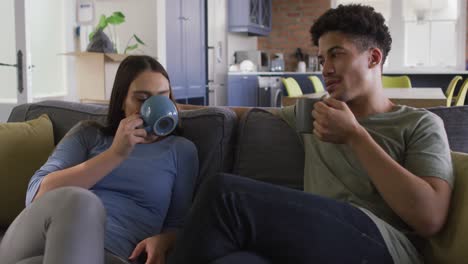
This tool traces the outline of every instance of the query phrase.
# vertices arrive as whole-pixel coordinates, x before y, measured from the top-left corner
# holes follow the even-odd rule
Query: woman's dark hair
[[[106,127],[103,130],[106,135],[115,135],[116,132],[121,120],[125,118],[125,114],[123,110],[123,105],[128,93],[130,85],[142,72],[149,71],[160,73],[169,81],[169,97],[175,104],[168,74],[162,65],[156,60],[150,56],[142,55],[137,56],[133,55],[125,58],[121,63],[117,71],[113,87],[108,111]],[[180,118],[179,120],[179,129],[180,127]]]
[[[317,46],[320,37],[326,33],[333,31],[337,31],[348,35],[356,45],[361,52],[372,47],[377,47],[383,52],[382,65],[383,65],[389,52],[390,52],[392,40],[388,28],[385,24],[385,19],[381,14],[375,11],[373,7],[357,4],[350,4],[348,5],[339,5],[336,9],[331,9],[324,13],[313,25],[310,30],[313,44]]]

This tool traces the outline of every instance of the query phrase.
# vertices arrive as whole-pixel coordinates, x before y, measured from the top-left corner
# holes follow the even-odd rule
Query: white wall
[[[136,1],[132,0],[100,0],[95,2],[96,23],[98,23],[101,14],[110,15],[115,11],[121,11],[125,16],[125,22],[115,27],[118,37],[118,45],[120,48],[117,52],[122,53],[131,37],[134,33],[145,42],[146,46],[139,47],[140,50],[134,51],[129,53],[142,54],[157,57],[157,44],[158,40],[157,31],[157,0],[140,0]],[[108,29],[106,29],[104,33],[108,34]],[[134,40],[132,40],[131,44],[135,44]]]
[[[229,65],[235,64],[234,63],[234,51],[252,50],[256,50],[257,48],[257,37],[251,37],[247,36],[247,33],[228,33],[228,61]]]
[[[0,3],[0,15],[2,39],[0,42],[0,62],[8,64],[16,64],[15,31],[14,8],[14,0],[2,0]],[[0,80],[1,84],[0,89],[0,102],[9,101],[16,101],[16,89],[17,85],[16,76],[16,68],[10,67],[0,66]]]
[[[5,122],[7,121],[12,109],[17,105],[15,104],[0,104],[0,122]]]

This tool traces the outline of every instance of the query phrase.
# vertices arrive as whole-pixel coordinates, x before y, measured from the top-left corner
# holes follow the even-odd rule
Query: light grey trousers
[[[8,229],[0,244],[0,264],[39,264],[43,263],[52,264],[104,264],[119,264],[128,263],[104,251],[104,240],[106,215],[105,210],[99,198],[88,190],[76,187],[62,187],[46,193],[21,212]]]

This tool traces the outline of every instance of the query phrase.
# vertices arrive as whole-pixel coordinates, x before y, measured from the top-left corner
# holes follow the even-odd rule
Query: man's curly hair
[[[379,48],[383,53],[382,64],[383,65],[388,54],[390,52],[392,40],[388,28],[385,24],[385,19],[381,14],[375,11],[373,7],[357,4],[350,4],[348,5],[340,5],[334,9],[330,9],[321,16],[313,25],[310,30],[313,44],[317,46],[319,38],[327,32],[336,31],[346,34],[351,38],[361,52],[368,49],[368,48],[375,47]]]

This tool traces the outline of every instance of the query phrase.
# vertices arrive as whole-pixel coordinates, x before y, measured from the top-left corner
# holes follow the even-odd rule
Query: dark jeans
[[[206,181],[199,191],[184,229],[179,236],[170,263],[175,264],[190,263],[194,264],[217,263],[328,263],[393,263],[382,237],[376,226],[366,214],[349,204],[287,188],[264,183],[237,176],[222,174]]]

